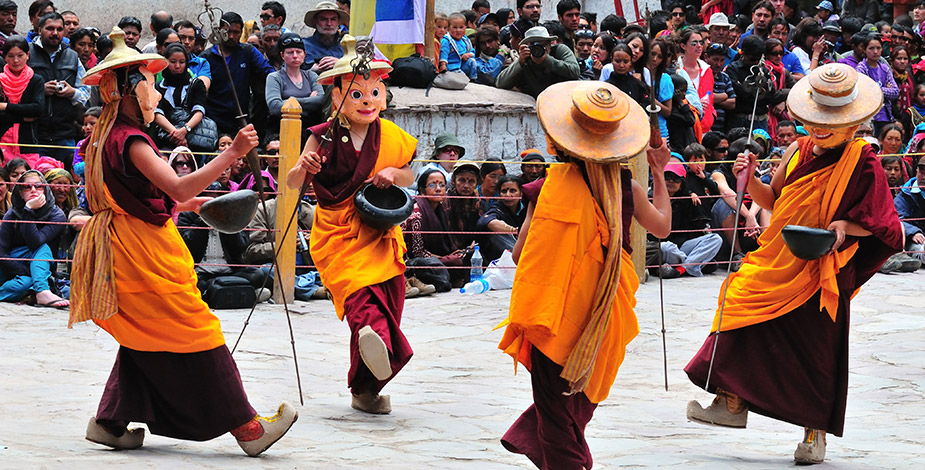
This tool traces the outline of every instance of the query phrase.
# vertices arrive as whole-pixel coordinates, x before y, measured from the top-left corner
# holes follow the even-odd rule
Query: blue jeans
[[[686,270],[689,275],[696,277],[702,277],[703,263],[712,261],[719,251],[722,245],[722,240],[721,236],[715,233],[709,233],[699,237],[685,241],[680,247],[669,241],[661,242],[661,248],[663,256],[663,262],[674,265],[681,264]]]
[[[0,288],[0,301],[19,301],[30,289],[36,292],[49,290],[49,278],[51,274],[51,261],[29,261],[30,275],[19,275],[11,277],[1,275],[5,279]],[[10,258],[25,258],[46,260],[53,259],[52,250],[44,243],[34,251],[25,246],[13,249],[10,254]]]

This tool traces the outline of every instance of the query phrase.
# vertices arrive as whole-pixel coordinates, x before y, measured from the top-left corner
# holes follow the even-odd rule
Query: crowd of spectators
[[[907,253],[893,257],[882,267],[884,272],[917,270],[922,264],[925,233],[925,160],[918,157],[925,147],[925,62],[919,58],[925,21],[925,2],[845,0],[841,6],[828,0],[812,4],[790,0],[666,1],[644,21],[631,24],[613,13],[584,11],[579,0],[558,0],[554,20],[545,21],[540,0],[516,0],[516,8],[492,10],[489,0],[475,0],[469,10],[435,14],[433,67],[440,73],[461,75],[467,81],[537,96],[549,85],[570,80],[599,80],[612,84],[646,108],[654,92],[660,131],[674,154],[665,176],[673,199],[673,235],[649,244],[648,265],[661,253],[662,265],[652,267],[666,278],[709,274],[722,259],[738,259],[754,248],[770,214],[747,198],[738,220],[734,215],[736,183],[729,161],[746,148],[764,160],[761,170],[767,179],[778,169],[775,160],[806,131],[789,117],[785,104],[792,85],[822,64],[845,63],[877,82],[883,89],[884,107],[857,131],[879,152],[907,233]],[[82,77],[112,50],[111,24],[83,25],[78,12],[58,10],[52,0],[35,0],[28,5],[29,25],[17,25],[18,3],[0,0],[0,208],[5,214],[0,237],[0,300],[31,300],[54,307],[66,306],[66,262],[90,213],[80,183],[84,167],[79,147],[100,117],[99,89],[81,84]],[[170,65],[155,78],[162,97],[149,133],[168,158],[177,174],[193,171],[232,141],[239,103],[261,136],[261,155],[278,154],[282,103],[292,96],[302,105],[302,127],[323,123],[330,111],[330,100],[317,78],[343,55],[339,40],[349,30],[350,0],[320,1],[298,17],[312,32],[303,38],[288,27],[286,6],[277,1],[264,1],[256,11],[223,13],[224,34],[221,44],[212,44],[191,19],[176,19],[167,11],[152,12],[146,24],[131,15],[117,20],[129,48],[163,55]],[[474,247],[479,246],[485,265],[512,247],[525,216],[521,187],[542,177],[554,158],[536,149],[523,150],[519,165],[480,155],[481,164],[462,161],[470,144],[448,133],[435,138],[432,162],[417,170],[415,213],[405,224],[409,267],[408,293],[426,293],[464,284]],[[204,264],[267,264],[274,220],[258,216],[251,230],[231,236],[208,230],[196,213],[176,216],[196,261]],[[243,157],[215,181],[206,196],[253,186],[254,180]],[[259,172],[272,199],[278,177],[278,158],[265,158]],[[310,192],[300,204],[299,228],[309,231],[314,201]],[[235,271],[202,267],[199,274],[206,280]],[[300,244],[299,265],[311,265],[309,248]],[[325,297],[316,279],[308,281],[316,297]]]

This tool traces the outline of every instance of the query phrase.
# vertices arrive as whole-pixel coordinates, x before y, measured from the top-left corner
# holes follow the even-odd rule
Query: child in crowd
[[[84,138],[78,142],[74,153],[73,162],[73,174],[75,181],[79,181],[83,176],[84,171],[83,166],[83,159],[81,154],[83,145],[87,137],[89,137],[97,122],[102,111],[102,107],[90,107],[84,114],[82,118],[81,129]]]
[[[448,16],[448,32],[441,40],[441,47],[439,67],[439,71],[460,71],[471,78],[476,78],[477,65],[475,59],[475,49],[466,34],[466,17],[458,12]]]
[[[676,74],[670,74],[674,87],[674,94],[672,102],[670,115],[667,119],[667,125],[669,136],[669,147],[672,151],[681,152],[689,145],[698,141],[695,132],[695,128],[699,128],[699,120],[696,112],[686,99],[687,87],[687,80]]]
[[[886,174],[889,187],[892,194],[895,197],[903,183],[909,179],[904,163],[901,157],[897,156],[887,156],[881,158],[880,162]]]
[[[434,57],[438,59],[436,65],[439,69],[439,59],[441,56],[441,46],[442,38],[447,34],[448,28],[448,19],[446,14],[442,13],[435,13],[435,38],[434,40],[435,44]]]
[[[622,91],[639,104],[644,107],[649,106],[648,95],[648,90],[646,86],[632,74],[633,69],[632,54],[632,50],[626,43],[621,41],[614,46],[612,54],[612,61],[613,71],[606,81],[615,86]]]
[[[697,206],[702,206],[708,215],[711,211],[713,206],[719,193],[717,183],[711,178],[710,174],[706,169],[706,163],[708,154],[708,150],[702,145],[698,143],[693,143],[685,147],[682,153],[684,159],[687,163],[687,170],[685,178],[685,185],[691,196],[693,204]]]
[[[906,141],[912,138],[914,131],[917,126],[925,121],[925,83],[920,83],[915,86],[912,98],[912,105],[905,110],[901,117],[901,122],[906,135],[904,137]]]
[[[881,63],[882,44],[878,36],[868,36],[861,43],[866,59],[859,62],[856,68],[859,74],[867,75],[879,85],[884,94],[883,106],[873,118],[875,133],[879,133],[882,127],[892,120],[892,105],[899,96],[899,89],[894,79],[891,67],[886,63]]]

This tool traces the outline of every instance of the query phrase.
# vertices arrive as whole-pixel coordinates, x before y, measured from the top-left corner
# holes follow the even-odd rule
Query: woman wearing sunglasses
[[[304,43],[299,35],[292,33],[286,33],[280,37],[277,47],[285,65],[284,68],[268,75],[266,82],[266,98],[271,118],[269,126],[272,131],[278,132],[284,102],[291,97],[295,97],[301,106],[302,110],[302,128],[307,128],[323,122],[322,109],[322,104],[324,92],[315,73],[301,68],[305,60],[305,54]],[[308,134],[303,132],[303,138],[307,140]]]

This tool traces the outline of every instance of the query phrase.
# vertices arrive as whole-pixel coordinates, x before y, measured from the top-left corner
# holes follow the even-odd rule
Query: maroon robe
[[[786,314],[769,321],[720,333],[709,335],[703,345],[685,369],[693,384],[704,387],[714,345],[717,341],[709,393],[719,388],[737,395],[747,402],[751,411],[800,426],[823,430],[840,437],[843,433],[848,379],[848,337],[850,317],[850,299],[854,292],[875,273],[890,255],[902,250],[904,237],[883,170],[871,148],[866,145],[833,219],[855,222],[873,235],[861,238],[847,236],[842,248],[858,243],[858,251],[836,277],[840,293],[835,323],[825,312],[820,312],[818,292],[805,304]],[[799,163],[787,178],[785,184],[835,163],[841,156],[841,149]]]

